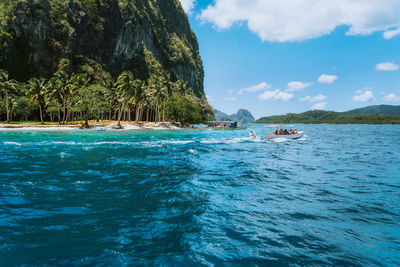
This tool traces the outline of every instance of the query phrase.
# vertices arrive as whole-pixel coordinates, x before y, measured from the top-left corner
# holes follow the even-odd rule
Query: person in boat
[[[281,128],[278,134],[279,135],[283,135],[283,130]]]
[[[278,130],[276,129],[274,133],[276,135],[278,135]]]
[[[289,135],[289,133],[287,129],[284,130],[284,135]]]

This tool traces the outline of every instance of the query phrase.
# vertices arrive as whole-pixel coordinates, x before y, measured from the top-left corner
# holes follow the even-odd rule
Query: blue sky
[[[205,91],[212,106],[229,114],[236,112],[240,108],[245,108],[251,111],[256,118],[267,115],[284,114],[290,112],[302,112],[312,109],[343,111],[368,105],[383,104],[400,105],[400,15],[400,1],[388,0],[377,1],[365,0],[368,5],[361,4],[355,0],[341,0],[329,5],[324,0],[301,0],[292,2],[297,4],[292,5],[285,1],[261,0],[252,1],[236,0],[181,0],[188,14],[192,28],[197,36],[205,70]],[[311,6],[317,2],[321,2],[317,7]]]

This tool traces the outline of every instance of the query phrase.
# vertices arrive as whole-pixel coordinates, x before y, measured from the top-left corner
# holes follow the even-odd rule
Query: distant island
[[[245,109],[239,109],[237,113],[231,115],[227,115],[227,114],[216,109],[214,109],[214,113],[216,121],[217,120],[229,120],[236,121],[239,123],[247,123],[254,122],[255,120],[254,116],[251,113],[251,112]]]
[[[263,117],[256,121],[256,123],[291,123],[314,124],[400,124],[400,106],[395,106],[382,105],[378,106],[370,106],[345,112],[340,112],[316,110],[304,112],[299,114],[291,113],[284,115],[280,115]]]
[[[346,114],[384,114],[400,116],[400,106],[386,105],[372,105],[374,106],[369,106],[344,112]]]

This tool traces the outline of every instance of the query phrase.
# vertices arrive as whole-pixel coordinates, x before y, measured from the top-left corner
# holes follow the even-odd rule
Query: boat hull
[[[282,135],[273,135],[275,134],[269,135],[256,135],[256,133],[252,131],[250,133],[250,137],[254,139],[256,138],[260,138],[262,140],[266,140],[283,139],[291,139],[293,140],[301,138],[304,134],[304,132],[299,132],[298,134]]]

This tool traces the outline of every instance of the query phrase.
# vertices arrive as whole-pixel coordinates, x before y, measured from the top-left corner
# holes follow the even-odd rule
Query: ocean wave
[[[9,145],[22,146],[22,143],[15,142],[11,142],[5,141],[2,143],[5,145]]]

